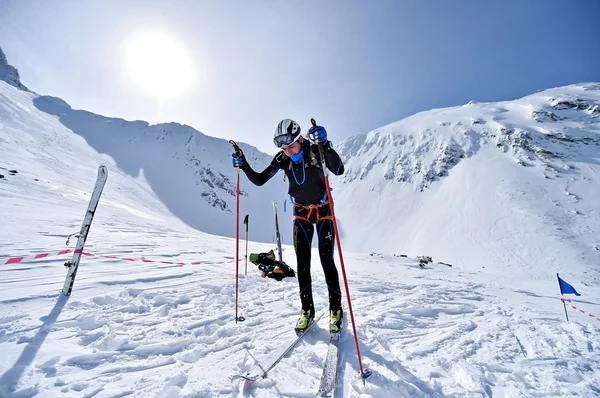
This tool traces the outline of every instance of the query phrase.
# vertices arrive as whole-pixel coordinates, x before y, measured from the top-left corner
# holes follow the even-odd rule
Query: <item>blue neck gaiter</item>
[[[301,149],[299,152],[295,154],[290,157],[293,162],[297,164],[298,163],[302,162],[303,158],[303,152]]]

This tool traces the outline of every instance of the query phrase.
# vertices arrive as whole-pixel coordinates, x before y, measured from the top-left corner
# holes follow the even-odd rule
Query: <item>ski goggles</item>
[[[295,137],[293,134],[285,134],[274,137],[273,141],[277,148],[285,149],[294,143],[297,140],[298,136]]]

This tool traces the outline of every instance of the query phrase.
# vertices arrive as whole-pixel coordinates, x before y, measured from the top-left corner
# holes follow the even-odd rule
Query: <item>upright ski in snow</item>
[[[334,397],[337,384],[337,373],[339,358],[339,351],[340,333],[331,333],[330,340],[324,366],[317,397]]]
[[[107,179],[107,168],[101,165],[98,169],[98,174],[96,182],[84,219],[81,229],[78,235],[78,239],[75,251],[71,260],[64,265],[68,267],[67,275],[62,292],[65,296],[69,296],[71,294],[83,250],[96,209],[105,184]]]
[[[282,256],[281,237],[278,221],[277,207],[277,203],[273,200],[274,213],[275,217],[276,235],[277,244],[279,260],[281,262],[283,262]]]

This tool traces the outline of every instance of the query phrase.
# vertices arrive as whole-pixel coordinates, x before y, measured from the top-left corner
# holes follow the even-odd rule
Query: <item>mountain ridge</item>
[[[27,87],[21,83],[19,73],[17,69],[13,66],[9,64],[6,56],[0,46],[0,80],[4,81],[13,86],[23,91],[30,91]]]
[[[554,270],[573,262],[581,271],[598,261],[600,211],[593,198],[598,189],[600,134],[600,83],[583,83],[540,91],[517,100],[494,103],[470,102],[464,105],[426,111],[369,132],[336,142],[335,131],[329,134],[346,165],[345,175],[331,178],[344,251],[407,253],[414,255],[433,255],[436,260],[450,262],[466,268],[490,267],[501,270],[526,261],[532,264],[527,272],[540,273],[548,262]],[[226,140],[205,135],[188,126],[175,123],[151,125],[146,122],[110,118],[72,108],[62,99],[21,91],[3,90],[6,125],[14,134],[0,137],[13,144],[5,155],[6,160],[27,148],[21,132],[27,126],[29,140],[47,142],[57,138],[84,154],[72,161],[87,163],[108,159],[132,181],[131,202],[135,203],[135,188],[150,193],[172,214],[198,230],[226,237],[234,236],[236,171],[230,164],[231,147]],[[250,214],[253,221],[250,233],[256,240],[273,241],[272,201],[287,201],[287,185],[281,173],[264,187],[255,187],[241,174],[241,215]],[[272,158],[246,143],[239,143],[253,168],[260,171]],[[291,216],[279,215],[284,243],[290,243]],[[505,246],[508,233],[519,235],[525,248],[519,252]],[[52,154],[45,154],[62,173],[68,173],[69,165]],[[531,252],[535,259],[521,259],[516,253]],[[5,167],[17,168],[5,160]],[[73,156],[66,152],[62,156],[67,159]]]

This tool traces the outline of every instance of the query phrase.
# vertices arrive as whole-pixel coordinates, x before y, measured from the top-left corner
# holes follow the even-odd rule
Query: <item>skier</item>
[[[327,137],[326,129],[321,126],[314,126],[309,129],[308,134],[310,141],[301,136],[301,127],[292,119],[283,119],[277,126],[273,140],[275,145],[282,150],[274,156],[269,166],[259,174],[253,170],[247,162],[243,152],[233,153],[232,158],[233,166],[241,169],[253,184],[261,186],[273,177],[279,170],[283,170],[289,182],[289,194],[294,202],[293,242],[297,260],[297,272],[302,310],[294,331],[299,334],[305,331],[314,320],[315,312],[312,294],[311,265],[311,248],[315,227],[317,232],[319,254],[329,293],[330,331],[335,333],[340,331],[343,315],[341,303],[341,293],[338,273],[333,259],[334,245],[334,229],[329,200],[327,196],[324,175],[322,168],[318,144],[322,144],[326,167],[335,175],[342,175],[344,171],[343,163]]]

